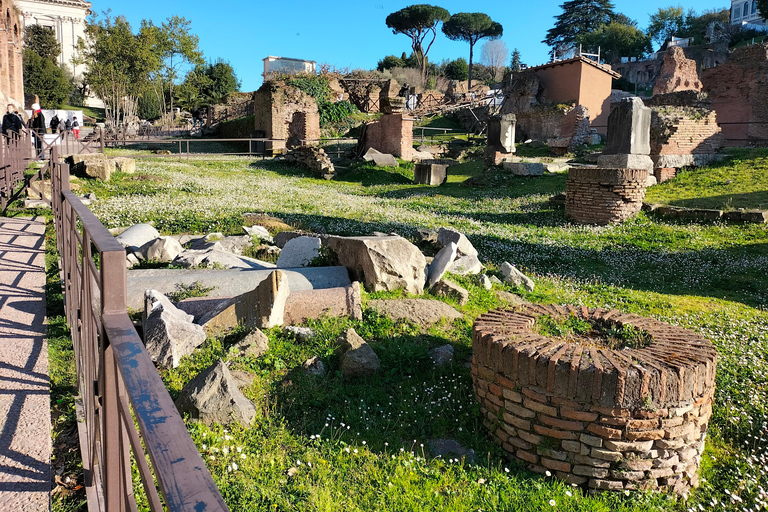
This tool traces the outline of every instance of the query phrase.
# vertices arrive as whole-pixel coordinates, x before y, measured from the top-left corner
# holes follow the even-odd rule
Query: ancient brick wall
[[[565,215],[577,223],[604,225],[621,222],[632,217],[641,210],[646,188],[648,174],[648,170],[589,168],[570,168],[567,180]]]
[[[391,114],[380,117],[378,121],[368,124],[365,130],[365,134],[364,151],[373,148],[383,153],[388,153],[408,161],[412,160],[413,142],[413,120],[402,114]]]
[[[723,136],[729,146],[741,146],[753,144],[764,145],[768,144],[768,44],[754,44],[735,49],[728,61],[714,68],[702,70],[703,91],[707,93],[721,125]]]
[[[286,148],[290,138],[295,142],[299,140],[318,140],[320,136],[319,116],[316,100],[297,88],[274,81],[267,81],[253,95],[255,124],[254,129],[259,132],[265,137],[273,140],[267,144],[267,149],[273,152],[281,152]]]
[[[709,341],[691,331],[637,315],[584,307],[529,305],[510,310],[496,310],[481,316],[474,324],[472,372],[475,391],[487,427],[496,443],[511,457],[522,461],[530,470],[541,473],[548,471],[566,482],[601,490],[667,489],[681,494],[698,485],[698,471],[712,405],[717,353]],[[590,340],[583,344],[576,340],[551,339],[534,331],[535,321],[542,316],[563,320],[571,316],[605,328],[633,326],[650,336],[650,344],[644,347],[611,349]]]
[[[665,52],[660,72],[653,89],[653,95],[669,93],[686,90],[700,91],[702,86],[699,80],[697,63],[694,60],[686,58],[685,54],[682,48],[678,47],[671,47]]]
[[[20,113],[24,111],[24,97],[22,52],[23,26],[18,14],[17,8],[12,0],[7,0],[0,3],[0,102],[3,106],[3,112],[7,103],[12,103],[17,106]]]
[[[229,121],[253,114],[253,93],[233,93],[228,96],[226,103],[221,105],[209,105],[208,110],[207,125],[212,126],[224,121]]]
[[[651,107],[652,112],[651,121],[651,156],[662,155],[694,155],[698,154],[713,155],[722,147],[723,140],[720,128],[717,123],[717,116],[714,111],[707,109],[699,109],[683,107]]]

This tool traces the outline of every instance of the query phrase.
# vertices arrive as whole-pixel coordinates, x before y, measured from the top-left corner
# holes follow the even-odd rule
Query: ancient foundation
[[[717,353],[709,340],[688,330],[637,315],[584,307],[527,305],[513,309],[492,311],[478,318],[474,325],[472,373],[475,391],[486,425],[495,440],[509,456],[524,462],[530,470],[541,473],[548,471],[566,482],[601,490],[659,489],[685,494],[699,483],[698,471],[712,405]],[[537,323],[544,321],[563,321],[573,316],[604,332],[634,326],[642,333],[645,345],[633,348],[610,347],[597,339],[582,336],[571,339],[547,337],[538,333]]]
[[[388,153],[408,161],[412,160],[413,142],[413,119],[409,118],[402,114],[385,114],[380,117],[379,120],[368,124],[365,131],[364,151],[373,148],[383,153]]]
[[[641,210],[649,172],[644,169],[572,168],[570,168],[567,180],[565,211],[567,217],[578,223],[603,225],[621,222],[630,218]]]

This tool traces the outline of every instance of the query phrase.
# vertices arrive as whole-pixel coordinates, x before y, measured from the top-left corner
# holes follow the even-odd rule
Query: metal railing
[[[219,139],[199,138],[185,139],[156,140],[120,139],[111,139],[106,141],[107,147],[127,149],[142,146],[153,147],[157,149],[162,146],[168,147],[169,154],[146,154],[138,153],[127,155],[120,155],[135,158],[154,158],[166,156],[174,156],[181,159],[185,156],[188,161],[191,156],[209,156],[213,155],[224,156],[266,156],[266,142],[282,142],[278,139],[254,138],[239,138]],[[225,144],[233,146],[242,144],[242,151],[234,151],[198,152],[191,149],[207,144]],[[244,148],[247,143],[247,152]]]
[[[32,157],[33,151],[32,141],[28,131],[23,130],[18,135],[14,134],[8,137],[0,136],[0,208],[4,214],[10,203],[19,198],[25,187],[18,187],[25,182],[24,173]]]
[[[154,511],[224,511],[228,510],[160,377],[127,313],[125,250],[71,190],[69,184],[69,166],[59,161],[58,147],[54,146],[49,167],[52,181],[52,205],[64,292],[67,323],[70,327],[75,352],[78,387],[81,395],[84,421],[78,421],[88,506],[91,511],[121,512],[137,510],[132,481],[132,459],[136,466],[150,509]]]

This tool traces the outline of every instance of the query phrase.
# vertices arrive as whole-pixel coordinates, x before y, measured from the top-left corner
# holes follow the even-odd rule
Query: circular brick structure
[[[565,215],[577,223],[603,225],[622,222],[637,214],[641,209],[646,189],[649,174],[647,170],[599,168],[571,168],[568,172],[566,192]]]
[[[638,315],[585,307],[526,305],[511,309],[492,311],[478,318],[474,324],[472,373],[476,397],[480,403],[485,425],[507,454],[524,462],[530,470],[542,473],[548,470],[566,482],[603,490],[661,489],[683,494],[698,484],[698,470],[713,399],[717,353],[710,341],[694,332]],[[639,348],[610,348],[594,338],[552,338],[536,333],[545,316],[547,321],[584,320],[596,329],[619,331],[627,325],[636,327],[647,343]]]

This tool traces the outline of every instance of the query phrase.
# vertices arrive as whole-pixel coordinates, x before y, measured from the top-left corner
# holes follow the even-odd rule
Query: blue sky
[[[410,39],[403,35],[395,35],[386,27],[385,19],[388,14],[420,0],[410,2],[381,0],[320,2],[307,0],[275,1],[129,0],[91,0],[96,12],[111,9],[113,15],[124,14],[136,31],[142,19],[152,19],[157,25],[173,14],[182,16],[191,21],[192,31],[200,37],[200,47],[208,60],[224,59],[231,63],[242,82],[242,91],[253,91],[261,85],[262,59],[269,55],[307,59],[329,64],[337,68],[357,68],[372,69],[384,55],[410,52]],[[471,10],[485,12],[504,27],[503,39],[511,53],[513,48],[519,48],[524,64],[535,65],[546,62],[548,49],[541,41],[559,13],[563,0],[548,0],[489,2],[483,9],[478,2],[469,6],[466,1],[433,1],[429,3],[440,5],[452,13]],[[730,4],[715,0],[697,0],[684,3],[658,0],[614,0],[615,9],[638,21],[640,28],[646,28],[650,14],[662,7],[677,5],[700,12],[708,9],[729,8]],[[428,57],[434,62],[461,57],[468,58],[469,47],[466,43],[452,42],[439,33]],[[479,47],[474,58],[479,61]]]

